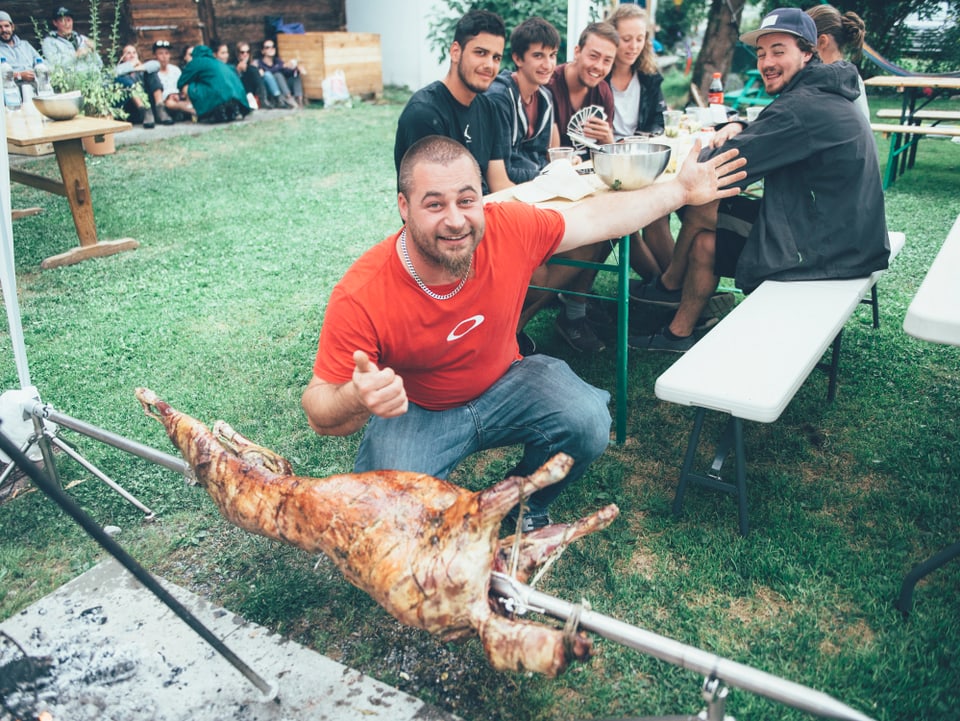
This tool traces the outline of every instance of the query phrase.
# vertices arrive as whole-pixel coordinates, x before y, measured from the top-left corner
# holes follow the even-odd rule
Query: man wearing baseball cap
[[[749,293],[767,279],[786,281],[863,277],[886,267],[889,255],[881,177],[870,124],[853,102],[860,95],[856,67],[846,62],[823,64],[816,53],[817,33],[814,21],[798,8],[780,8],[764,17],[759,28],[739,38],[757,49],[757,66],[768,94],[777,96],[752,124],[737,120],[718,129],[705,157],[736,147],[747,160],[747,178],[739,184],[742,189],[763,180],[762,198],[742,195],[696,207],[686,207],[672,262],[663,275],[630,295],[638,300],[678,309],[669,324],[653,335],[631,337],[631,347],[684,353],[697,341],[694,329],[721,277],[734,277],[739,288]]]
[[[74,31],[73,13],[67,8],[61,6],[52,13],[50,21],[54,28],[42,41],[41,48],[44,58],[53,67],[74,68],[81,71],[101,68],[103,64],[91,39]]]
[[[13,69],[18,83],[23,82],[33,83],[34,79],[34,74],[33,70],[36,59],[40,57],[35,48],[28,42],[21,39],[15,33],[15,26],[10,15],[6,12],[0,10],[0,56],[6,59]]]

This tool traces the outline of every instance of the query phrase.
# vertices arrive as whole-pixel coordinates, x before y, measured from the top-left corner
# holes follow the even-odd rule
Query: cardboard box
[[[286,62],[295,58],[307,71],[302,76],[305,96],[312,100],[322,99],[322,81],[338,69],[344,72],[349,92],[354,95],[379,97],[383,93],[382,60],[379,34],[342,32],[312,32],[301,34],[277,34],[278,55]]]

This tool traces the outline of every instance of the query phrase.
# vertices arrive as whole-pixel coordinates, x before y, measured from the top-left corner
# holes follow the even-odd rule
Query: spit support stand
[[[704,681],[701,691],[702,698],[707,704],[707,708],[698,715],[705,721],[736,721],[734,717],[725,715],[726,701],[729,689],[723,684],[722,680],[713,676],[707,676]]]

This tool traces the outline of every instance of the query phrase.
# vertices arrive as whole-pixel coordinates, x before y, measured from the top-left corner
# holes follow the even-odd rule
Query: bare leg
[[[675,290],[682,287],[686,276],[689,257],[695,237],[702,231],[715,232],[719,200],[702,206],[689,206],[685,209],[682,226],[677,238],[676,245],[669,266],[661,276],[660,280],[665,288]]]
[[[531,280],[531,284],[550,288],[580,290],[585,281],[579,276],[583,273],[588,272],[595,275],[595,271],[584,271],[579,268],[564,265],[546,264],[536,269]],[[529,289],[525,298],[523,308],[518,324],[518,330],[522,330],[529,320],[553,298],[555,292]],[[609,251],[609,245],[605,242],[586,246],[555,256],[572,260],[597,261],[601,245],[604,252],[601,262]],[[593,275],[587,280],[585,292],[592,286]]]
[[[642,231],[644,243],[655,258],[660,273],[668,267],[673,256],[675,244],[670,228],[670,221],[669,216],[665,216],[649,224]]]
[[[687,271],[683,284],[681,304],[669,326],[670,332],[679,337],[686,337],[692,334],[698,319],[718,285],[719,277],[714,275],[715,243],[716,237],[714,232],[702,231],[695,236],[688,256]]]
[[[630,235],[630,265],[632,270],[639,275],[648,279],[661,274],[667,265],[661,266],[649,247],[645,240],[641,237],[639,232],[635,232]]]

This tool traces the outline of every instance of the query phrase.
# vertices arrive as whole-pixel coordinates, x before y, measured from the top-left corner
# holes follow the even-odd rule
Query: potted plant
[[[79,91],[82,97],[80,114],[88,116],[122,119],[126,119],[128,115],[124,108],[124,103],[131,93],[139,95],[142,101],[149,102],[141,86],[125,87],[115,82],[114,71],[119,53],[119,34],[122,0],[117,0],[111,25],[109,49],[100,67],[78,67],[58,66],[51,70],[51,85],[56,92],[66,92]],[[105,154],[114,152],[113,134],[84,139],[84,147],[90,154]],[[99,19],[99,0],[88,0],[91,32],[90,37],[96,53],[100,56]]]

